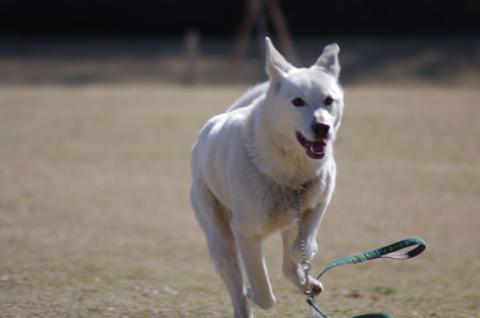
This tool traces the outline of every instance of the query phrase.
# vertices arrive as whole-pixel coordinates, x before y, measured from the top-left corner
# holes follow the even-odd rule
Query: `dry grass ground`
[[[212,115],[223,110],[245,88],[209,86],[186,88],[176,86],[118,84],[83,86],[21,86],[0,88],[0,317],[27,317],[229,317],[230,305],[222,284],[208,260],[206,245],[189,206],[188,193],[190,179],[189,164],[190,148],[201,125]],[[447,87],[347,87],[347,109],[336,151],[339,168],[337,191],[319,234],[319,253],[314,264],[314,270],[333,258],[385,244],[410,235],[420,235],[430,243],[425,254],[411,261],[399,262],[385,260],[338,269],[325,276],[326,291],[321,300],[325,308],[341,317],[363,312],[386,311],[398,317],[422,317],[462,318],[480,317],[480,249],[478,245],[480,222],[480,91]],[[303,297],[281,276],[281,250],[279,237],[272,237],[266,247],[269,267],[278,303],[271,311],[254,310],[257,317],[309,317]]]

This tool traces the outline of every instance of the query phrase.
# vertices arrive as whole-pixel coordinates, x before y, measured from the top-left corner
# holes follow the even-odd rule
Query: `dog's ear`
[[[322,68],[325,71],[329,73],[338,78],[341,68],[339,62],[338,54],[340,49],[337,43],[327,45],[324,49],[323,52],[314,65],[314,66]]]
[[[289,63],[286,60],[275,48],[272,43],[269,37],[265,37],[266,49],[266,72],[270,78],[270,79],[274,80],[278,80],[286,74],[293,66]]]

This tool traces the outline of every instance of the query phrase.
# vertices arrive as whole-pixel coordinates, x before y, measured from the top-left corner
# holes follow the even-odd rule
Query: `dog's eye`
[[[306,102],[301,98],[300,97],[296,97],[296,98],[292,100],[292,104],[297,107],[305,106]]]
[[[328,106],[330,106],[333,102],[334,101],[332,97],[331,96],[327,96],[324,100],[324,104]]]
[[[327,96],[324,100],[324,104],[328,106],[330,106],[333,102],[333,98],[331,96]]]

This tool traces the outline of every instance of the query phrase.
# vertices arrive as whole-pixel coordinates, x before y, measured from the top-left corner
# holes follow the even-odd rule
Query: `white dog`
[[[310,291],[317,295],[322,289],[321,283],[309,276],[301,265],[308,265],[317,251],[316,237],[319,225],[334,191],[336,170],[332,146],[341,122],[343,107],[343,92],[338,83],[340,68],[338,57],[339,48],[337,44],[328,45],[314,65],[309,68],[297,68],[288,63],[273,46],[270,40],[266,37],[266,70],[270,80],[248,91],[225,112],[210,119],[200,132],[192,153],[192,176],[191,200],[198,222],[205,233],[211,257],[230,294],[236,318],[253,317],[247,298],[263,309],[271,308],[275,302],[262,251],[262,241],[273,232],[281,231],[283,238],[283,271],[288,278],[303,291]],[[251,287],[246,291],[243,278],[245,272]]]

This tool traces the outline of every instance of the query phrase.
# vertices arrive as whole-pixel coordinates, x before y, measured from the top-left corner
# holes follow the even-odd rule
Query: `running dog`
[[[211,257],[230,294],[235,318],[253,318],[248,299],[265,310],[271,308],[276,300],[273,294],[262,250],[262,241],[273,232],[281,232],[283,240],[283,273],[302,291],[310,291],[318,295],[322,290],[321,283],[305,273],[304,265],[308,265],[317,251],[316,238],[319,226],[331,199],[335,187],[336,167],[333,155],[333,144],[340,126],[344,106],[342,90],[338,82],[340,67],[338,59],[339,47],[336,43],[326,46],[315,64],[308,68],[295,68],[273,46],[270,39],[266,37],[266,71],[270,80],[249,90],[234,103],[227,111],[210,119],[201,130],[192,151],[192,174],[191,203],[199,224],[205,233]],[[248,278],[250,289],[244,286],[244,273]]]

